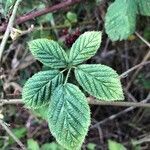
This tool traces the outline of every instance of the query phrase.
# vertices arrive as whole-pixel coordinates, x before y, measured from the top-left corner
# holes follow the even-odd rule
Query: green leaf
[[[137,9],[136,5],[135,0],[116,0],[115,2],[110,5],[107,11],[105,19],[105,26],[106,32],[111,40],[113,41],[126,39],[135,31],[136,19],[136,13]]]
[[[101,40],[101,34],[102,36],[101,32],[95,31],[88,31],[90,32],[86,32],[79,37],[72,46],[71,49],[69,57],[69,64],[71,65],[75,65],[83,62],[84,61],[85,61],[94,55],[95,55],[95,54],[100,46]]]
[[[90,150],[95,150],[96,148],[96,144],[92,143],[88,143],[87,145],[87,149]]]
[[[66,67],[67,57],[66,53],[65,52],[60,45],[56,42],[52,40],[44,39],[37,39],[35,40],[34,40],[30,42],[29,43],[29,48],[32,53],[36,59],[37,59],[45,65],[53,68],[62,68]]]
[[[27,133],[27,129],[23,127],[21,128],[15,128],[11,130],[14,135],[19,139],[23,138],[26,134]],[[10,136],[9,139],[9,144],[11,144],[15,143],[14,139]]]
[[[48,116],[48,107],[50,106],[46,105],[37,109],[32,110],[33,114],[34,114],[38,117],[41,117],[42,119],[47,120]]]
[[[48,114],[49,119],[48,120],[50,129],[54,137],[56,138],[57,142],[67,149],[75,150],[80,148],[88,131],[88,128],[90,124],[90,111],[85,95],[80,91],[78,87],[72,84],[68,83],[67,84],[58,86],[53,93],[52,98],[49,109],[49,116]]]
[[[110,140],[108,140],[108,150],[127,150],[123,145],[123,144]]]
[[[4,13],[5,11],[5,16],[6,16],[11,6],[13,6],[13,5],[15,2],[15,0],[6,0],[5,3],[5,9]]]
[[[46,14],[45,14],[41,16],[37,17],[37,22],[40,24],[44,23],[49,22],[53,19],[53,14],[52,13],[48,13]],[[46,4],[42,3],[40,3],[36,8],[37,10],[44,9],[46,6]],[[49,29],[49,31],[50,31],[50,30]]]
[[[37,143],[38,142],[32,139],[28,139],[27,142],[27,144],[28,150],[40,150],[39,144]]]
[[[136,0],[138,6],[139,12],[140,14],[146,16],[150,16],[150,0]]]
[[[42,71],[34,75],[28,80],[23,88],[23,91],[22,98],[26,105],[26,106],[34,109],[39,108],[49,103],[50,102],[50,98],[53,91],[57,86],[63,82],[63,74],[61,73],[57,70],[51,70],[47,71]]]
[[[101,100],[111,101],[112,100],[123,100],[124,98],[121,85],[118,74],[117,75],[116,71],[111,68],[107,66],[98,64],[94,65],[89,65],[85,64],[87,65],[79,65],[75,70],[75,75],[77,80],[83,88],[86,91],[93,96],[100,99]]]
[[[46,143],[42,145],[41,150],[64,150],[60,145],[54,142],[50,143]]]
[[[76,13],[70,12],[68,12],[66,16],[69,21],[73,23],[76,23],[77,21],[77,17]]]

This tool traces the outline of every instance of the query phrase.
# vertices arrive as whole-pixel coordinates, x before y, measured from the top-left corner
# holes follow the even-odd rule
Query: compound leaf
[[[113,41],[126,39],[135,31],[136,19],[136,15],[137,9],[136,5],[135,0],[116,0],[115,2],[110,5],[107,11],[105,19],[105,26],[106,32],[111,40]]]
[[[78,87],[72,84],[68,83],[64,85],[59,85],[55,90],[52,95],[52,100],[50,104],[48,118],[49,126],[52,133],[55,138],[56,138],[57,142],[61,144],[64,148],[74,150],[79,149],[81,146],[88,131],[88,128],[90,124],[90,111],[85,95],[80,91]]]
[[[136,0],[138,6],[139,12],[141,15],[150,16],[150,0]]]
[[[34,75],[26,82],[24,87],[23,90],[23,94],[22,98],[26,105],[26,106],[34,109],[39,108],[43,106],[44,106],[50,102],[50,98],[53,91],[57,86],[63,82],[63,77],[62,73],[61,73],[57,70],[50,70],[48,71],[42,71]]]
[[[34,56],[37,59],[45,65],[53,68],[64,68],[66,67],[67,57],[66,53],[65,52],[60,45],[56,42],[52,40],[44,39],[37,39],[35,40],[34,40],[30,42],[29,43],[29,48],[31,52]]]
[[[113,69],[109,67],[104,65],[97,64],[95,65],[82,65],[78,66],[75,70],[75,75],[77,80],[83,88],[86,91],[93,96],[101,100],[111,101],[112,100],[123,100],[124,98],[121,85],[118,74]]]
[[[90,32],[86,32],[79,37],[72,46],[71,49],[69,57],[69,64],[71,65],[75,65],[81,63],[86,60],[93,56],[97,51],[100,45],[101,41],[101,32],[95,31],[88,31]]]

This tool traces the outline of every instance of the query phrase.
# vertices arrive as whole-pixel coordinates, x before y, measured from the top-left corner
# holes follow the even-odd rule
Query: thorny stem
[[[64,84],[66,84],[68,80],[70,73],[71,69],[70,67],[66,76],[66,78]]]
[[[20,16],[20,17],[16,19],[16,24],[20,24],[30,20],[36,19],[35,18],[46,14],[50,12],[55,12],[59,10],[63,10],[62,9],[67,7],[70,6],[71,6],[77,3],[81,2],[81,0],[68,0],[63,2],[62,2],[58,4],[51,6],[49,6],[40,10],[38,10],[34,12],[30,13],[26,15]],[[3,24],[5,25],[0,26],[0,32],[5,31],[6,25],[8,24]]]

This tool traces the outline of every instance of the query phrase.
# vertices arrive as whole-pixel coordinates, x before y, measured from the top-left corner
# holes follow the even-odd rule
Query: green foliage
[[[23,138],[26,134],[27,133],[27,129],[23,127],[21,128],[15,128],[11,130],[14,135],[19,139]],[[14,139],[10,136],[9,139],[9,144],[11,144],[15,143]]]
[[[107,101],[116,100],[123,100],[124,98],[122,90],[121,85],[118,74],[111,68],[107,66],[98,64],[96,65],[88,65],[84,64],[86,65],[79,65],[75,70],[75,75],[77,80],[83,88],[86,91],[92,95],[102,100],[109,100]]]
[[[88,128],[90,124],[90,111],[86,98],[82,92],[80,91],[78,87],[72,84],[68,83],[67,84],[58,86],[53,93],[52,97],[52,101],[50,104],[49,109],[48,120],[50,129],[52,133],[56,138],[61,145],[68,149],[77,149],[81,147],[82,143],[83,142],[88,130]]]
[[[96,54],[98,48],[99,48],[101,41],[101,32],[92,31],[90,32],[86,32],[79,37],[72,46],[70,51],[69,60],[70,65],[76,65],[83,62],[84,61],[85,61]]]
[[[77,22],[77,17],[76,13],[70,12],[68,12],[66,16],[67,18],[68,20],[69,18],[69,21],[74,23]]]
[[[69,11],[66,15],[67,20],[66,18],[65,23],[66,26],[68,26],[66,25],[71,26],[72,23],[77,23],[77,17],[76,13],[70,12]]]
[[[32,76],[26,83],[23,89],[23,96],[22,98],[26,105],[28,107],[35,108],[33,109],[41,107],[49,103],[50,101],[51,94],[54,89],[60,84],[62,83],[63,79],[62,73],[61,73],[57,70],[49,70],[47,71],[42,71]]]
[[[150,16],[150,0],[136,0],[139,10],[139,13],[142,15],[146,16]]]
[[[126,39],[132,34],[134,33],[136,24],[136,18],[137,12],[142,15],[150,16],[150,0],[115,0],[108,8],[105,19],[105,28],[106,32],[111,40],[114,41]]]
[[[60,145],[54,142],[50,143],[46,143],[41,146],[41,150],[64,150]]]
[[[117,141],[108,140],[108,150],[127,150],[123,145],[123,144],[116,142]]]
[[[44,39],[37,39],[35,40],[34,40],[30,42],[29,43],[29,48],[36,59],[37,59],[45,65],[53,68],[65,68],[67,64],[66,65],[67,60],[67,56],[65,52],[60,45],[56,42],[52,40]]]
[[[5,0],[4,3],[4,15],[6,16],[8,12],[11,7],[12,5],[13,7],[13,5],[15,1],[16,0]]]
[[[131,140],[132,148],[134,150],[142,150],[142,146],[141,148],[139,141],[135,139],[133,139]]]
[[[64,150],[60,145],[54,142],[50,143],[46,143],[44,144],[40,147],[38,143],[38,142],[33,139],[28,139],[27,144],[27,149],[30,150]]]
[[[46,105],[37,109],[32,110],[33,115],[34,114],[38,117],[42,118],[43,120],[47,120],[48,118],[48,106],[50,105]]]
[[[106,17],[105,20],[105,28],[108,35],[111,40],[113,41],[127,39],[129,35],[130,35],[135,31],[136,15],[136,5],[134,0],[116,0],[115,2],[110,5],[107,11]]]
[[[90,143],[87,145],[87,149],[90,150],[95,150],[96,148],[96,144],[92,143]]]
[[[77,79],[83,88],[90,94],[98,98],[105,100],[123,100],[123,94],[120,83],[119,78],[117,74],[114,70],[109,67],[102,65],[84,65],[74,66],[88,59],[94,55],[99,47],[101,42],[101,32],[95,31],[90,32],[86,32],[80,36],[72,46],[70,51],[69,58],[63,49],[55,42],[51,40],[44,39],[40,39],[34,40],[29,43],[29,47],[33,55],[40,61],[45,65],[46,69],[34,75],[27,81],[23,89],[23,100],[26,106],[35,109],[36,107],[38,113],[45,119],[48,120],[49,127],[53,135],[56,139],[64,148],[73,150],[81,148],[82,144],[87,133],[90,122],[90,110],[85,96],[78,87],[70,83],[67,83],[70,73],[71,69],[75,69],[75,75]],[[63,73],[68,70],[65,81],[63,81]],[[63,68],[65,69],[60,71],[53,68]],[[44,113],[44,109],[47,113]]]
[[[150,80],[147,76],[147,79],[145,75],[141,73],[141,75],[140,73],[137,79],[137,84],[142,87],[148,90],[150,90]]]
[[[28,150],[40,150],[40,148],[37,142],[38,141],[36,141],[32,139],[28,139],[27,142],[27,146]]]

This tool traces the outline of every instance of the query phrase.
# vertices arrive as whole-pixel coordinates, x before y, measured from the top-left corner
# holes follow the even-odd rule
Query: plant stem
[[[14,6],[11,17],[10,17],[7,28],[2,40],[0,47],[0,62],[1,60],[3,51],[4,51],[7,40],[12,29],[14,22],[17,10],[17,9],[19,5],[22,0],[17,0]]]
[[[131,68],[126,71],[120,75],[120,78],[125,78],[128,74],[136,69],[141,67],[150,63],[150,61],[145,61],[147,62],[143,62],[139,64],[138,64]]]
[[[0,119],[0,124],[7,132],[14,140],[15,141],[16,141],[18,145],[23,149],[21,150],[27,150],[25,146],[23,144],[12,132],[3,121],[3,120]]]
[[[75,4],[81,2],[81,0],[69,0],[62,2],[58,4],[51,6],[49,6],[40,10],[38,10],[34,12],[30,13],[26,15],[20,16],[20,17],[16,19],[16,23],[17,25],[23,23],[27,21],[32,20],[37,17],[44,15],[51,12],[55,12],[59,10],[61,10],[67,7]],[[5,31],[7,24],[2,24],[4,25],[0,26],[0,32]]]
[[[71,69],[70,67],[66,76],[66,78],[64,84],[66,84],[68,80],[70,73]]]
[[[148,101],[133,102],[126,102],[116,101],[118,102],[114,101],[111,102],[107,101],[103,101],[97,100],[91,97],[87,97],[87,100],[90,105],[94,105],[105,106],[111,106],[126,107],[134,107],[138,108],[136,107],[141,108],[150,108],[150,103],[145,103]],[[3,99],[1,100],[0,101],[0,106],[11,105],[15,105],[24,104],[22,100],[20,99],[14,99],[6,100],[8,99]]]
[[[137,107],[133,106],[130,106],[132,107],[129,107],[125,109],[124,110],[119,112],[119,113],[114,114],[107,118],[101,121],[90,127],[90,129],[96,128],[105,123],[109,121],[113,120],[122,115],[135,109]],[[149,93],[146,99],[143,100],[139,103],[147,103],[150,99],[150,93]]]

